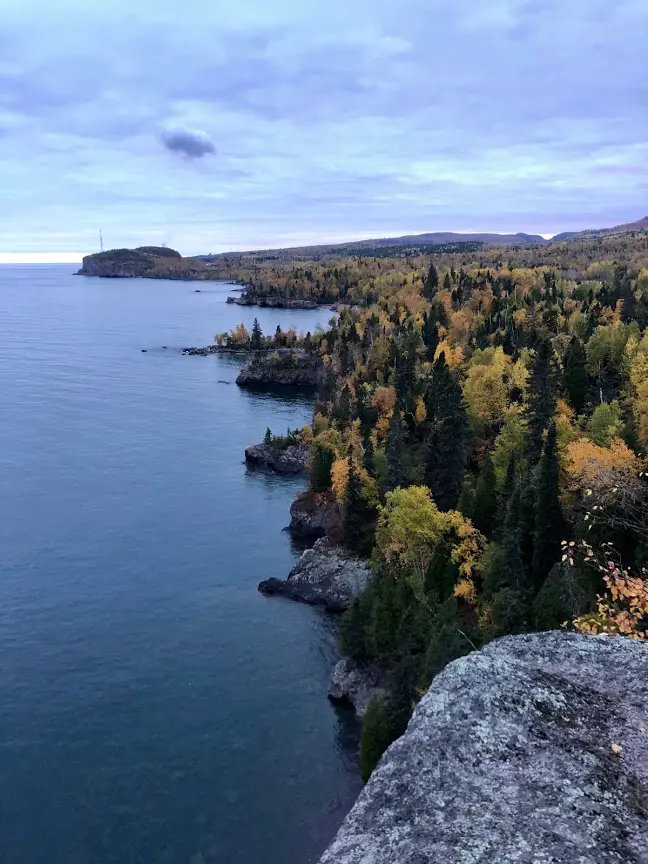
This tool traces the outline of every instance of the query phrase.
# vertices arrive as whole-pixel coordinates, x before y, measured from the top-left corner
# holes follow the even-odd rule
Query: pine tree
[[[528,385],[528,401],[526,414],[527,418],[528,428],[525,445],[525,454],[531,466],[536,464],[542,452],[543,433],[552,421],[556,408],[556,401],[554,381],[554,369],[553,350],[549,339],[541,336],[537,342],[534,362]]]
[[[552,422],[549,428],[547,438],[539,466],[538,475],[532,569],[536,593],[540,589],[553,565],[560,560],[561,542],[565,526],[559,496],[559,467],[556,425]]]
[[[565,390],[569,403],[577,414],[582,414],[585,406],[589,389],[589,377],[586,366],[586,353],[582,342],[575,334],[570,341],[564,356],[564,364],[563,381]]]
[[[461,388],[447,364],[443,351],[435,363],[427,399],[427,414],[430,425],[426,443],[426,482],[438,507],[442,510],[448,510],[456,507],[462,486],[466,464],[469,426]]]
[[[251,335],[251,346],[252,350],[258,351],[262,348],[263,336],[262,328],[259,323],[257,318],[255,316],[253,323]]]
[[[479,476],[475,489],[472,506],[472,522],[479,531],[488,537],[492,536],[496,525],[497,505],[495,469],[491,457],[487,456],[482,470]]]
[[[267,427],[266,430],[264,437],[264,443],[267,447],[268,446],[272,443],[272,433],[269,427]]]
[[[444,290],[451,292],[452,290],[452,285],[449,273],[447,271],[444,277],[443,286]]]
[[[438,273],[434,263],[431,263],[423,288],[423,294],[425,298],[431,301],[434,299],[438,288],[439,280]]]

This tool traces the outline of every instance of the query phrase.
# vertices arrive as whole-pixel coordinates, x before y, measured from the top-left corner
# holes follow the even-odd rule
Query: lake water
[[[327,322],[330,313],[239,308],[224,303],[231,286],[174,282],[73,277],[71,267],[0,267],[0,860],[5,864],[117,864],[167,862],[193,864],[307,864],[317,859],[359,791],[355,726],[326,701],[326,685],[336,649],[335,621],[308,607],[260,595],[255,588],[261,578],[285,576],[297,557],[286,532],[289,505],[304,481],[248,473],[242,463],[244,446],[260,441],[268,425],[277,433],[310,421],[310,400],[243,392],[233,383],[241,361],[235,358],[181,356],[181,347],[210,343],[215,333],[257,316],[265,332],[294,324],[302,331]]]

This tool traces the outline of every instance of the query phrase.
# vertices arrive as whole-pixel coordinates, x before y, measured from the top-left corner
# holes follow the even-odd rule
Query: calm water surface
[[[190,283],[72,277],[70,267],[0,267],[0,861],[4,864],[128,864],[134,862],[186,862],[190,864],[307,864],[317,859],[358,792],[354,726],[325,699],[327,677],[335,655],[335,622],[307,607],[258,595],[258,580],[286,574],[296,557],[284,528],[289,506],[302,481],[246,473],[242,460],[244,445],[261,440],[267,425],[277,432],[309,421],[309,400],[244,393],[233,384],[240,362],[233,358],[180,356],[182,346],[209,343],[214,334],[257,315],[265,332],[294,324],[302,331],[327,322],[330,313],[238,308],[226,305],[227,285],[204,285],[198,294]]]

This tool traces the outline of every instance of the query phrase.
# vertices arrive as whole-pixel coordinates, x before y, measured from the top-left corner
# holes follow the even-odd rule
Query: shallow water
[[[180,348],[210,342],[215,333],[257,316],[265,332],[294,324],[303,331],[325,323],[331,313],[241,308],[225,304],[229,286],[213,283],[194,294],[192,283],[74,278],[69,267],[0,267],[0,860],[5,864],[167,862],[294,863],[315,861],[357,794],[356,729],[325,698],[327,677],[335,655],[335,621],[311,608],[257,594],[259,579],[285,575],[296,558],[287,533],[288,507],[303,481],[248,473],[241,461],[245,445],[261,440],[268,425],[277,433],[310,420],[310,399],[243,392],[233,383],[241,361],[231,357],[184,357]]]

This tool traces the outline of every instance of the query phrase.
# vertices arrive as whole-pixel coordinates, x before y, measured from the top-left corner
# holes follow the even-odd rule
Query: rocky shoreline
[[[266,595],[277,595],[308,604],[321,606],[330,612],[343,612],[365,589],[371,577],[371,573],[366,563],[360,559],[345,552],[342,548],[331,543],[326,537],[318,539],[313,548],[305,551],[296,565],[285,580],[273,578],[262,581],[257,588]]]
[[[289,475],[303,474],[308,472],[310,465],[310,446],[297,444],[282,448],[271,444],[253,445],[245,449],[245,463],[252,468],[278,474]]]
[[[319,308],[319,304],[311,300],[303,299],[253,295],[244,292],[240,297],[228,296],[227,303],[242,306],[257,306],[263,308],[273,308],[295,310],[314,310]]]
[[[283,386],[307,389],[313,389],[319,386],[324,370],[323,364],[319,357],[300,351],[293,351],[282,354],[276,352],[260,357],[254,357],[239,374],[235,382],[241,387],[256,388]]]

